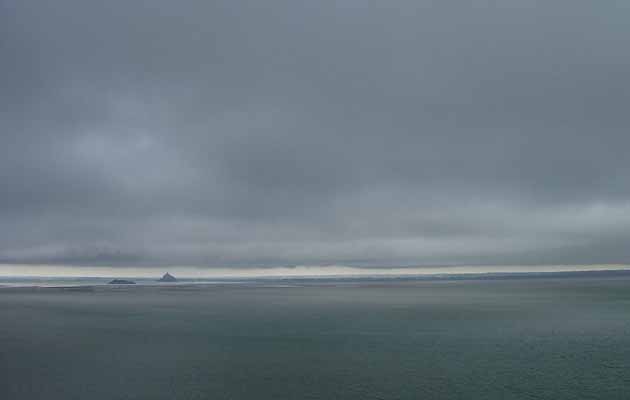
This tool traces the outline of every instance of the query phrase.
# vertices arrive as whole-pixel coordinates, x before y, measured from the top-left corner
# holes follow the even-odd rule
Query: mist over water
[[[616,264],[572,265],[536,265],[446,266],[392,267],[361,267],[338,265],[303,265],[283,267],[252,268],[206,268],[179,266],[157,267],[129,267],[38,265],[0,264],[0,283],[3,277],[90,277],[103,278],[118,277],[141,278],[157,278],[167,271],[181,278],[198,279],[229,278],[253,278],[330,277],[391,276],[420,276],[466,274],[519,273],[533,273],[630,270],[630,265]]]

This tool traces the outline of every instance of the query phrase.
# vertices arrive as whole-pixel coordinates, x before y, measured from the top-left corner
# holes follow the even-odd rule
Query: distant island
[[[162,282],[176,282],[177,280],[176,278],[169,273],[167,272],[157,281]]]
[[[107,284],[135,284],[135,282],[130,280],[119,279],[115,279],[111,281]]]

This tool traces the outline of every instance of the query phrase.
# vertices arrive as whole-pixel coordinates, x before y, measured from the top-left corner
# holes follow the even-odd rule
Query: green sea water
[[[106,288],[78,290],[48,289],[0,290],[0,400],[63,399],[416,399],[630,399],[630,278],[615,278],[572,278],[358,283],[294,286],[257,285]]]

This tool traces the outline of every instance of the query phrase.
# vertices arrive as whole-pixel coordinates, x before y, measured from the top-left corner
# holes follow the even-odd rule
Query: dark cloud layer
[[[563,1],[280,1],[30,1],[0,0],[0,262],[130,265],[180,264],[204,266],[233,266],[309,264],[406,265],[468,263],[580,263],[627,262],[630,257],[630,163],[627,158],[630,95],[629,8],[618,2]]]

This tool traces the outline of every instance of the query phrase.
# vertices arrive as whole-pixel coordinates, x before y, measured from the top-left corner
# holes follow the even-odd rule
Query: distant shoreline
[[[418,282],[447,281],[474,281],[544,279],[583,278],[601,278],[630,277],[630,269],[620,270],[611,270],[536,272],[498,272],[476,273],[444,273],[409,275],[373,275],[303,276],[271,277],[192,279],[181,279],[176,283],[163,283],[145,278],[137,278],[137,285],[114,285],[108,284],[109,277],[66,277],[10,277],[0,278],[0,291],[47,290],[87,291],[96,290],[134,290],[144,288],[169,289],[200,288],[205,286],[216,287],[220,286],[261,287],[270,287],[323,286],[375,284],[398,284]],[[94,283],[87,283],[91,280],[100,282]]]

